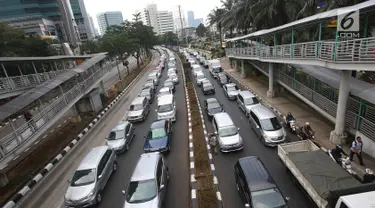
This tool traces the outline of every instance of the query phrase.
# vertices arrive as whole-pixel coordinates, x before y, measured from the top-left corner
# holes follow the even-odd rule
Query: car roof
[[[135,169],[133,173],[131,181],[141,181],[145,180],[154,179],[156,174],[155,173],[157,164],[160,156],[160,152],[155,152],[153,153],[145,153],[141,155],[138,161]]]
[[[220,112],[222,113],[218,113],[214,115],[216,123],[217,123],[218,127],[230,126],[234,125],[234,124],[231,118],[228,113],[224,112]]]
[[[119,122],[118,122],[114,128],[113,127],[112,131],[117,131],[122,130],[130,123],[127,121],[121,121]]]
[[[257,97],[255,95],[248,90],[243,90],[242,92],[241,90],[239,94],[244,98],[255,97]]]
[[[90,150],[81,162],[77,170],[84,170],[96,168],[100,161],[102,157],[108,149],[108,146],[97,146],[99,147],[95,147]]]
[[[273,111],[272,111],[266,107],[262,105],[259,105],[251,109],[252,113],[253,111],[257,116],[262,117],[258,119],[263,119],[272,118],[276,117],[276,116]]]
[[[201,68],[201,66],[197,64],[194,64],[190,66],[193,68],[199,68],[197,67]]]
[[[152,129],[160,128],[164,128],[166,122],[167,121],[163,119],[161,120],[157,120],[152,123],[150,127]]]
[[[211,103],[215,102],[219,103],[217,99],[215,98],[207,98],[206,101],[207,103]]]
[[[146,97],[141,96],[140,97],[136,97],[131,104],[134,105],[138,104],[142,104],[145,98]]]
[[[224,84],[228,87],[231,87],[238,86],[234,83],[233,83]]]
[[[169,93],[170,89],[169,87],[163,87],[158,91],[161,92],[167,92],[168,91]]]
[[[265,167],[259,158],[255,156],[247,156],[249,157],[240,158],[238,162],[243,172],[247,182],[248,182],[249,188],[251,192],[256,191],[264,190],[273,188],[277,188],[277,187],[273,179],[266,169]]]
[[[158,105],[171,104],[173,100],[173,95],[169,94],[167,95],[163,95],[158,98]]]

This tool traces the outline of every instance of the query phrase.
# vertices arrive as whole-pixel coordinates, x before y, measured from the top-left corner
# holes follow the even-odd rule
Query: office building
[[[201,18],[195,19],[194,14],[194,12],[192,11],[188,11],[187,16],[188,14],[188,19],[189,27],[198,27],[199,25],[199,24],[203,23],[203,18]]]
[[[124,22],[123,19],[122,13],[119,11],[114,11],[110,12],[107,12],[98,14],[97,17],[98,22],[100,31],[102,35],[106,33],[105,32],[109,26],[115,25],[119,25]]]
[[[0,3],[0,22],[7,22],[9,25],[20,28],[25,30],[26,34],[30,35],[51,36],[56,36],[64,42],[68,42],[75,46],[80,40],[77,26],[74,20],[74,16],[72,10],[71,5],[69,0],[49,0],[47,4],[44,0],[35,0],[32,2],[28,1],[2,0]]]
[[[159,28],[158,35],[164,34],[168,32],[174,32],[174,25],[173,16],[171,12],[165,11],[159,11],[158,14],[158,20]]]
[[[84,0],[70,0],[70,2],[75,21],[77,25],[81,41],[83,41],[90,40],[94,38],[94,33],[91,27],[89,17],[87,13],[86,8],[84,2]]]
[[[193,39],[197,38],[196,32],[196,28],[194,27],[186,27],[188,28],[184,28],[177,31],[177,34],[179,38],[185,38],[189,36],[193,38]]]
[[[94,38],[100,35],[99,34],[98,32],[97,34],[97,29],[95,27],[94,22],[92,16],[89,16],[90,28],[93,33]]]
[[[158,14],[157,5],[155,4],[149,4],[143,9],[136,12],[141,14],[141,20],[145,26],[146,25],[149,26],[153,28],[154,33],[158,34],[160,33],[159,29]]]
[[[186,16],[184,11],[181,5],[177,5],[172,8],[173,21],[174,19],[175,33],[183,28],[188,26],[188,24]]]

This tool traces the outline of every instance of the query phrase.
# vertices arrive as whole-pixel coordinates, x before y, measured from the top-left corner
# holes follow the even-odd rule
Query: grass
[[[30,153],[11,169],[5,172],[10,182],[6,186],[0,188],[0,205],[4,205],[15,194],[32,179],[34,178],[36,174],[40,171],[76,137],[97,115],[81,115],[81,122],[68,121],[63,128],[52,135],[42,140],[39,145],[29,151]],[[108,96],[103,104],[104,108],[116,97],[119,91],[124,89],[142,70],[151,60],[149,57],[144,64],[140,65],[140,67],[134,70],[122,80],[122,83],[118,82],[107,91]],[[39,153],[43,152],[43,154]]]

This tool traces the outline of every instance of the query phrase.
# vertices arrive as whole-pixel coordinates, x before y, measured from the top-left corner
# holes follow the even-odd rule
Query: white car
[[[177,72],[176,68],[169,68],[167,74],[171,74],[172,73],[177,74]]]
[[[174,62],[169,62],[168,64],[168,68],[175,68],[176,66]]]
[[[193,73],[194,77],[196,77],[198,73],[202,73],[203,75],[203,72],[201,68],[195,68],[194,70],[193,68]]]
[[[179,82],[178,76],[174,73],[171,74],[170,75],[169,73],[168,78],[171,79],[174,84],[178,84]]]
[[[189,59],[188,62],[192,65],[196,63],[194,59]]]
[[[173,93],[169,87],[163,87],[159,90],[158,97],[160,97],[164,95],[173,95]]]
[[[201,86],[203,80],[207,80],[207,77],[206,79],[203,73],[198,73],[196,76],[196,82],[198,86]]]

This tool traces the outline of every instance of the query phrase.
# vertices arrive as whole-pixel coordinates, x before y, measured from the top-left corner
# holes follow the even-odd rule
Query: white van
[[[163,119],[169,120],[169,119],[173,122],[177,121],[176,120],[176,107],[175,100],[173,95],[163,95],[158,98],[157,117],[158,120]]]
[[[211,74],[215,79],[219,73],[223,72],[223,70],[221,66],[220,60],[214,59],[216,60],[210,60],[209,63],[209,70]]]

